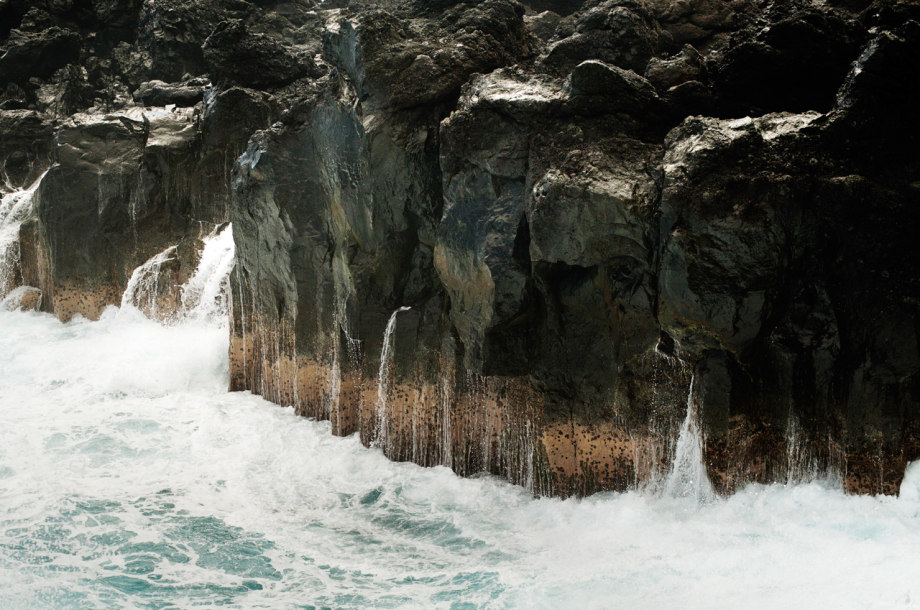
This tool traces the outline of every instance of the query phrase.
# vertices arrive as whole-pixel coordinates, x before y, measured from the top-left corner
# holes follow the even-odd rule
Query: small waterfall
[[[786,464],[787,484],[804,483],[818,479],[818,465],[817,460],[809,447],[808,440],[798,419],[790,407],[787,423],[785,436],[786,450]]]
[[[156,319],[158,315],[159,279],[162,266],[168,262],[173,262],[177,260],[177,246],[171,246],[152,257],[134,270],[122,297],[121,308],[123,310],[130,306],[135,308],[151,319]]]
[[[671,470],[665,481],[664,494],[669,497],[694,499],[699,503],[704,503],[712,500],[715,496],[703,462],[702,447],[702,439],[698,428],[697,417],[694,401],[694,380],[692,377],[687,400],[687,413],[679,433],[674,459]]]
[[[374,445],[383,449],[385,454],[388,447],[388,420],[386,404],[389,380],[389,367],[391,359],[391,351],[393,336],[396,324],[397,315],[411,308],[403,306],[393,312],[386,327],[382,347],[378,377],[378,396],[375,408],[377,419],[377,433]]]
[[[214,232],[203,240],[204,245],[195,271],[185,284],[180,287],[181,300],[174,315],[169,316],[170,321],[176,323],[188,321],[225,321],[229,311],[229,277],[235,262],[235,246],[232,233],[232,226],[228,224],[222,230]],[[164,264],[178,262],[178,246],[170,246],[135,269],[122,296],[121,310],[132,306],[153,320],[163,317],[159,311],[158,299],[161,291],[160,280]]]
[[[525,428],[525,447],[526,461],[525,459],[524,486],[529,492],[534,493],[535,488],[534,473],[534,457],[535,449],[533,439],[533,426],[528,418]]]
[[[0,300],[12,290],[21,255],[19,237],[19,230],[21,225],[29,216],[33,210],[34,195],[45,174],[41,175],[33,184],[26,189],[18,190],[4,195],[0,201]]]
[[[204,239],[204,247],[196,270],[182,288],[181,296],[183,317],[189,320],[214,320],[226,317],[229,305],[229,277],[235,262],[235,244],[232,231],[232,227],[229,223],[223,229],[212,234]]]

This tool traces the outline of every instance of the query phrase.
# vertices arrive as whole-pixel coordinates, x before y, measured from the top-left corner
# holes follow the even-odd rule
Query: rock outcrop
[[[718,491],[730,492],[743,484],[839,475],[848,491],[895,493],[907,462],[920,458],[920,264],[910,228],[920,225],[920,124],[915,109],[920,78],[920,9],[916,3],[605,0],[275,1],[42,2],[0,1],[0,191],[16,203],[16,247],[1,291],[24,285],[6,304],[92,318],[121,298],[133,270],[151,259],[163,262],[158,308],[169,308],[196,259],[201,237],[231,221],[238,259],[231,275],[230,389],[253,391],[311,417],[331,419],[334,434],[356,433],[394,459],[450,466],[459,473],[494,472],[543,494],[583,494],[659,481],[669,470],[692,378],[708,472]],[[381,362],[385,331],[392,319],[388,358]]]

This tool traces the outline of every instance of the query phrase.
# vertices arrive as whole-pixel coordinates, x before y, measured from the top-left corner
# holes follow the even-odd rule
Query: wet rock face
[[[541,493],[584,494],[661,477],[670,467],[692,377],[709,474],[718,489],[837,472],[851,491],[894,493],[906,462],[920,457],[919,267],[910,227],[917,226],[920,124],[916,119],[920,14],[914,3],[607,0],[366,1],[104,0],[36,3],[8,0],[0,5],[0,193],[24,189],[39,179],[31,214],[19,227],[19,306],[93,317],[119,300],[133,269],[162,254],[159,307],[168,309],[195,260],[199,239],[219,223],[232,221],[238,259],[232,279],[231,389],[250,389],[303,414],[331,420],[335,434],[356,433],[394,459],[446,465],[465,475],[487,469]],[[389,359],[381,365],[384,330],[393,318]]]

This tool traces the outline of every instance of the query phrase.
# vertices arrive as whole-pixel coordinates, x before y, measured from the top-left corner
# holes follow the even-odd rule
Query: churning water
[[[110,308],[97,323],[79,319],[63,324],[47,314],[0,312],[0,608],[112,607],[171,608],[219,605],[248,608],[327,607],[523,608],[920,607],[920,467],[910,468],[901,498],[849,497],[825,484],[752,486],[731,497],[705,502],[644,492],[601,494],[582,500],[532,499],[524,490],[491,478],[460,479],[444,468],[426,469],[387,461],[378,450],[364,449],[356,438],[331,437],[328,423],[311,422],[247,393],[227,394],[227,327],[196,318],[164,328],[131,309]]]

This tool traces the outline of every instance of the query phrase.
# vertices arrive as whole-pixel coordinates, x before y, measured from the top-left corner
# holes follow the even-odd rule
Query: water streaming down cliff
[[[380,447],[386,455],[389,448],[389,435],[387,405],[387,397],[391,360],[392,343],[398,314],[409,310],[409,307],[400,307],[392,313],[388,321],[383,337],[378,375],[377,394],[377,400],[375,405],[376,421],[376,433],[375,446]]]
[[[27,188],[4,194],[0,200],[0,299],[6,296],[12,289],[20,259],[19,229],[22,224],[32,212],[34,197],[44,175],[43,173],[32,185]]]
[[[182,288],[181,297],[183,315],[187,320],[198,321],[213,321],[226,316],[229,304],[229,276],[235,264],[235,245],[233,240],[232,225],[228,224],[213,233],[205,239],[199,262],[195,272]]]
[[[694,380],[691,379],[687,400],[687,408],[686,415],[680,430],[671,469],[665,481],[664,492],[667,497],[692,499],[699,503],[710,502],[715,496],[703,459],[703,443],[699,429],[697,408],[694,399]]]
[[[232,226],[228,224],[217,229],[202,240],[203,245],[195,272],[191,274],[187,282],[178,288],[178,298],[171,303],[175,311],[160,311],[161,289],[161,277],[164,265],[177,263],[177,246],[172,246],[157,254],[134,270],[122,297],[121,309],[135,308],[151,319],[175,323],[192,321],[202,323],[225,323],[229,305],[229,286],[228,279],[235,262],[235,246],[233,241]]]

